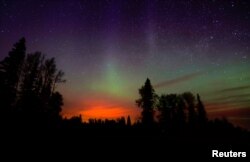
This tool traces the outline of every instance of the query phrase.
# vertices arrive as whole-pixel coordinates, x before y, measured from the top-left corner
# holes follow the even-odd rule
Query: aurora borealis
[[[130,115],[134,121],[139,117],[140,109],[136,107],[135,101],[138,97],[138,91],[148,76],[154,86],[157,93],[181,93],[187,91],[199,93],[205,105],[210,118],[224,116],[234,123],[247,127],[250,119],[250,2],[246,0],[181,0],[177,1],[173,0],[160,1],[154,0],[130,0],[126,1],[116,0],[56,0],[52,1],[46,0],[26,0],[22,1],[6,0],[0,0],[0,60],[7,55],[13,44],[23,36],[27,39],[27,52],[40,51],[50,57],[55,57],[59,68],[65,72],[66,83],[58,87],[64,97],[64,105],[62,114],[68,117],[75,115],[82,114],[84,120],[91,118],[115,118]]]

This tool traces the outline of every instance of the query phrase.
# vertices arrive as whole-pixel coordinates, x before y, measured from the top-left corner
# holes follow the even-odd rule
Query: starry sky
[[[55,57],[59,68],[65,72],[66,83],[58,87],[64,98],[64,105],[62,114],[67,117],[82,114],[84,120],[91,118],[115,118],[130,115],[133,120],[138,120],[141,110],[135,106],[135,100],[139,97],[138,90],[149,77],[157,93],[180,93],[188,91],[199,93],[205,105],[210,118],[226,116],[233,123],[249,128],[250,114],[250,2],[246,0],[151,0],[40,0],[0,0],[0,60],[6,57],[12,46],[16,42],[23,36],[26,38],[27,52],[41,51],[48,57]]]

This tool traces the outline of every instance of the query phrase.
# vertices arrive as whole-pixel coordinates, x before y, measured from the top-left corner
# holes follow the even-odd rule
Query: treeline
[[[142,124],[150,127],[156,123],[155,116],[155,112],[158,111],[157,120],[161,127],[165,130],[172,130],[170,131],[181,129],[188,128],[192,129],[204,127],[208,121],[205,109],[203,104],[198,93],[196,97],[190,92],[186,92],[182,94],[167,94],[157,95],[154,90],[149,79],[147,79],[144,85],[139,89],[139,93],[141,97],[136,102],[138,106],[142,108],[142,114],[141,112],[142,120]]]
[[[26,51],[25,39],[21,38],[14,46],[7,56],[0,63],[0,89],[1,121],[5,126],[12,127],[48,127],[57,125],[61,119],[60,113],[63,102],[63,97],[56,89],[57,84],[64,82],[63,77],[64,73],[56,68],[55,58],[46,58],[45,55],[40,52],[36,52],[27,54]]]
[[[57,69],[54,58],[47,58],[40,52],[26,53],[25,39],[21,38],[14,46],[7,56],[0,63],[0,121],[2,126],[6,128],[29,128],[33,129],[48,128],[72,129],[81,130],[81,132],[95,132],[101,130],[102,133],[108,131],[112,133],[119,131],[122,135],[127,134],[140,135],[149,134],[160,135],[179,134],[198,133],[211,134],[233,134],[243,131],[239,128],[236,128],[229,122],[225,119],[208,120],[204,106],[199,95],[194,95],[190,92],[186,92],[181,94],[167,94],[157,95],[148,78],[145,83],[139,90],[140,98],[136,100],[136,104],[142,109],[140,120],[136,121],[132,123],[130,117],[121,117],[116,120],[104,119],[106,120],[96,119],[89,119],[88,123],[84,123],[81,116],[75,116],[69,119],[63,118],[60,113],[63,105],[63,97],[56,89],[58,84],[65,82],[63,78],[64,74],[61,70]]]
[[[235,140],[240,140],[236,138],[246,139],[249,135],[243,129],[236,127],[225,118],[210,120],[208,119],[204,105],[199,95],[200,94],[194,95],[190,92],[186,92],[181,94],[167,94],[157,95],[149,79],[147,79],[144,85],[139,90],[140,98],[136,100],[136,104],[142,109],[140,119],[131,123],[130,116],[117,118],[116,120],[112,119],[89,119],[88,122],[84,122],[81,115],[73,117],[63,121],[64,127],[71,129],[76,129],[84,132],[85,135],[90,133],[90,135],[113,135],[144,136],[158,136],[169,137],[172,139],[182,139],[193,140],[194,138],[213,139],[223,139],[232,138]]]

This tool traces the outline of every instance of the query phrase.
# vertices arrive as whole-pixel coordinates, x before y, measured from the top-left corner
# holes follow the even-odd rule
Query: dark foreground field
[[[90,129],[87,128],[81,129],[74,128],[76,129],[30,130],[12,130],[1,132],[2,136],[1,143],[1,151],[2,157],[7,157],[9,161],[20,161],[24,160],[41,161],[111,161],[183,161],[197,160],[202,161],[249,161],[250,143],[249,133],[233,134],[211,134],[197,133],[195,134],[186,132],[175,134],[160,133],[154,130],[147,130],[141,129],[140,131],[131,129],[127,130],[92,128]],[[242,152],[246,152],[248,158],[212,158],[212,150]]]

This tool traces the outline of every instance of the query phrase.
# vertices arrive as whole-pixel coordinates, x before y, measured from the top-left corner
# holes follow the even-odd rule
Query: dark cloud
[[[216,101],[218,100],[222,101],[220,100],[226,100],[237,99],[250,98],[250,93],[246,94],[241,94],[231,95],[223,97],[212,99]]]
[[[230,88],[223,89],[218,92],[232,92],[241,90],[248,89],[250,88],[250,85],[245,85],[247,86],[241,86]]]
[[[203,74],[200,72],[196,72],[198,73],[194,73],[182,76],[181,77],[170,80],[167,80],[154,85],[155,88],[166,87],[178,84],[184,82],[191,80]]]
[[[237,100],[225,100],[216,102],[215,100],[214,104],[215,104],[223,106],[224,105],[240,105],[245,104],[243,105],[248,104],[250,103],[250,99],[239,99]]]

